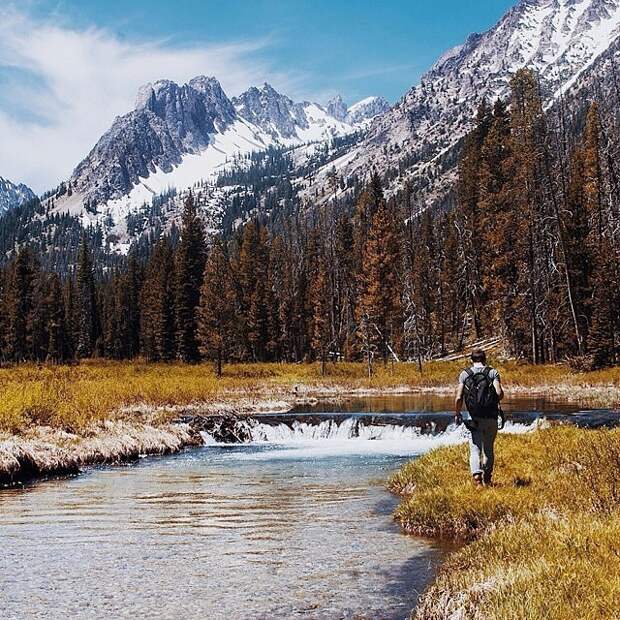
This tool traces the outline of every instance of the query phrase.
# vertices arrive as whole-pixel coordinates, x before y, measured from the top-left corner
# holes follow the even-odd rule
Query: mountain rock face
[[[3,214],[9,210],[34,198],[36,198],[34,192],[27,186],[21,183],[15,184],[8,180],[0,176],[0,214]]]
[[[356,174],[362,178],[373,165],[380,170],[396,169],[405,160],[408,171],[395,182],[396,189],[408,178],[417,189],[424,188],[434,175],[438,156],[448,152],[470,130],[475,112],[483,96],[491,100],[508,95],[510,79],[519,68],[530,67],[539,73],[544,97],[548,104],[572,86],[620,34],[620,0],[522,0],[487,33],[471,35],[465,43],[445,53],[430,70],[390,111],[377,117],[371,126],[365,139],[348,158],[342,175]],[[428,206],[446,192],[444,188],[423,197]]]
[[[266,83],[260,88],[252,87],[238,97],[233,99],[233,103],[240,117],[258,127],[270,136],[275,142],[286,145],[319,140],[325,140],[337,135],[343,135],[354,130],[341,119],[335,116],[317,104],[306,102],[295,103],[288,97],[279,93],[270,85]]]
[[[389,111],[390,106],[386,99],[382,97],[372,96],[364,99],[360,101],[348,108],[345,120],[352,125],[358,125],[370,121],[376,117]]]
[[[288,139],[295,137],[298,128],[308,128],[308,121],[305,115],[303,104],[296,104],[288,97],[279,93],[270,85],[266,83],[260,88],[252,87],[238,97],[233,99],[233,104],[240,116],[263,130],[275,139],[281,138]]]
[[[184,154],[198,152],[210,144],[210,135],[225,130],[236,117],[234,107],[224,93],[218,81],[213,78],[197,77],[181,87],[169,80],[162,80],[143,86],[138,93],[135,109],[128,114],[117,118],[110,129],[101,138],[90,153],[76,168],[71,179],[74,190],[86,196],[90,201],[97,203],[123,196],[142,178],[147,177],[158,168],[164,171],[171,171],[174,165],[180,164]]]
[[[344,121],[347,119],[348,109],[341,96],[337,95],[326,104],[326,110],[330,115],[339,120]]]

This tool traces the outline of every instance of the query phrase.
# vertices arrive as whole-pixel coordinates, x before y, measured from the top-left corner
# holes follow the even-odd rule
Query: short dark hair
[[[486,352],[482,349],[478,348],[473,350],[471,354],[471,358],[472,362],[477,363],[486,363]]]

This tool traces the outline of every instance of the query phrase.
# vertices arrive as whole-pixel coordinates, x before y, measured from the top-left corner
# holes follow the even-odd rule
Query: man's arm
[[[455,402],[455,414],[458,418],[461,413],[463,402],[463,385],[460,381],[456,391]]]
[[[504,392],[501,383],[500,377],[498,375],[494,380],[493,384],[498,397],[498,400],[501,401],[504,397]]]

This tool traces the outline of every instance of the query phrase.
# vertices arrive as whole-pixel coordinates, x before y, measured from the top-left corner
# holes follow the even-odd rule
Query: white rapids
[[[461,444],[468,441],[469,433],[464,426],[449,425],[444,431],[435,432],[434,426],[424,430],[413,425],[379,424],[365,423],[362,419],[352,417],[341,421],[330,419],[314,424],[297,420],[290,424],[267,424],[252,420],[245,422],[252,440],[245,445],[263,446],[269,450],[249,452],[245,455],[235,454],[235,458],[245,458],[253,460],[288,458],[318,458],[339,455],[412,456],[422,454],[438,447]],[[535,430],[541,422],[534,422],[530,425],[507,422],[501,433],[525,433]],[[202,432],[205,445],[212,446],[230,447],[236,444],[221,444],[208,432]]]

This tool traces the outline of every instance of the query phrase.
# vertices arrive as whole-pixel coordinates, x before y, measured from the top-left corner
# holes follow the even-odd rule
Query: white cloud
[[[73,168],[88,152],[117,115],[124,114],[132,108],[138,87],[143,83],[162,78],[183,82],[200,74],[217,76],[228,95],[237,94],[252,84],[268,80],[285,93],[299,82],[295,77],[273,73],[264,57],[269,40],[248,41],[182,47],[167,41],[123,41],[109,31],[96,28],[77,30],[55,20],[39,21],[24,13],[11,8],[0,10],[0,161],[0,176],[27,183],[39,192],[50,188],[69,176]]]

